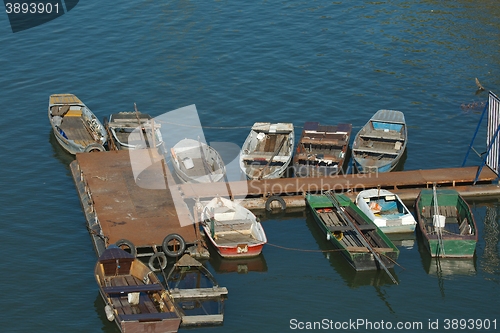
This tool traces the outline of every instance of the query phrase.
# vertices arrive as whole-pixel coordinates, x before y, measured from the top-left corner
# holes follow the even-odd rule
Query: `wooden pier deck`
[[[207,185],[203,184],[184,184],[177,187],[184,198],[192,198],[209,199],[227,192],[231,198],[246,198],[242,203],[248,208],[264,208],[268,199],[273,196],[279,196],[286,202],[286,206],[293,207],[305,206],[304,194],[309,193],[316,193],[329,190],[345,193],[349,196],[354,196],[361,190],[380,187],[397,193],[404,201],[415,200],[421,189],[431,187],[434,183],[442,187],[453,187],[466,198],[500,196],[500,189],[496,174],[488,168],[483,168],[476,185],[472,185],[479,167],[461,167],[453,168],[403,171],[373,174],[360,174],[338,175],[332,177],[312,178],[287,178],[233,182],[228,184],[220,183]]]
[[[442,187],[452,187],[459,191],[465,198],[500,196],[500,187],[495,173],[488,168],[483,168],[476,186],[473,184],[478,167],[468,167],[404,171],[375,174],[354,174],[320,178],[285,178],[266,180],[255,180],[226,183],[194,184],[176,184],[168,168],[155,150],[134,151],[134,161],[153,161],[154,163],[142,171],[139,176],[134,177],[133,168],[129,150],[77,154],[76,159],[70,166],[97,254],[100,255],[107,245],[126,239],[132,242],[138,249],[138,255],[148,256],[156,252],[166,236],[173,233],[181,235],[189,246],[196,244],[201,237],[190,210],[186,204],[192,205],[195,200],[208,200],[218,195],[243,199],[243,205],[252,209],[261,209],[276,206],[276,202],[283,201],[286,207],[305,207],[305,194],[331,190],[353,196],[363,189],[380,187],[395,192],[405,201],[415,200],[421,189],[431,187],[434,183]]]
[[[174,199],[182,202],[182,198],[168,189],[168,184],[175,184],[173,179],[167,167],[163,167],[160,157],[155,155],[155,150],[142,150],[132,152],[136,154],[143,154],[134,156],[135,161],[157,161],[134,178],[129,151],[125,150],[103,152],[76,154],[76,160],[71,163],[70,167],[87,221],[87,226],[92,236],[96,252],[99,256],[108,244],[112,244],[122,239],[127,239],[137,248],[138,256],[147,256],[153,254],[157,247],[161,246],[164,239],[169,234],[176,233],[182,236],[188,245],[196,243],[199,236],[188,208],[181,205],[175,206]]]

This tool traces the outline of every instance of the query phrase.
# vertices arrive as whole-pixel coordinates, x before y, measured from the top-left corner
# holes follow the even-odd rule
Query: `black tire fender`
[[[105,151],[105,149],[101,144],[97,143],[92,143],[85,147],[84,152],[88,153],[90,152]]]
[[[265,205],[265,209],[268,211],[272,211],[271,204],[271,203],[275,201],[279,202],[280,206],[281,206],[281,210],[285,210],[286,208],[286,204],[283,198],[280,196],[272,195],[274,196],[270,196],[266,201]]]
[[[157,272],[162,270],[166,268],[168,262],[165,253],[161,252],[157,252],[150,257],[148,264],[149,267],[152,271]],[[159,263],[160,267],[161,268],[159,268],[155,265]]]
[[[136,257],[137,253],[137,249],[136,248],[132,242],[126,239],[119,239],[115,244],[116,246],[122,248],[123,250],[122,246],[128,247],[132,256]]]
[[[171,257],[177,257],[184,253],[186,246],[185,240],[178,234],[174,233],[166,236],[162,243],[163,252],[168,256]],[[172,245],[171,242],[176,240],[177,244]],[[174,247],[171,250],[170,247]],[[178,247],[177,249],[175,248]]]

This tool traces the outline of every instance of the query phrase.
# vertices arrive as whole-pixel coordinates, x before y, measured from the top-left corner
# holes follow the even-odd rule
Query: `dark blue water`
[[[495,0],[478,1],[310,1],[229,3],[224,1],[114,2],[81,1],[72,11],[46,24],[13,34],[5,14],[0,27],[0,98],[3,107],[0,125],[2,224],[2,295],[0,323],[3,332],[118,332],[117,328],[106,320],[93,275],[96,258],[68,165],[73,159],[61,150],[52,136],[46,113],[50,93],[74,93],[101,118],[118,111],[131,110],[136,102],[140,110],[156,116],[180,107],[196,104],[208,141],[224,141],[242,145],[250,127],[255,121],[292,122],[299,128],[307,120],[327,123],[352,122],[355,132],[379,109],[403,110],[410,130],[405,170],[460,166],[479,119],[487,92],[476,94],[475,76],[489,90],[499,93],[500,54],[498,45],[500,8]],[[395,285],[382,273],[354,273],[323,238],[304,210],[262,217],[269,242],[260,261],[229,268],[214,261],[207,263],[221,285],[229,289],[224,326],[200,329],[196,332],[282,332],[291,330],[291,320],[310,322],[326,319],[339,323],[364,319],[374,322],[422,322],[423,328],[412,331],[428,331],[429,321],[439,320],[439,331],[444,331],[444,319],[485,319],[500,321],[498,314],[500,273],[498,201],[472,202],[480,234],[476,257],[473,261],[444,263],[438,270],[413,235],[397,241],[401,254],[395,272],[399,285]],[[475,144],[484,150],[484,127]],[[377,328],[362,326],[350,331],[369,332]],[[472,156],[467,164],[476,165],[480,160]],[[460,331],[493,331],[468,328]]]

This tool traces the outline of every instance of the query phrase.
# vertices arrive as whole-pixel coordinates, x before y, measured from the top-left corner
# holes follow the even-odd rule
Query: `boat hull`
[[[69,153],[74,155],[78,153],[101,151],[105,150],[104,146],[107,141],[107,134],[103,125],[86,105],[74,95],[70,94],[54,94],[49,97],[48,116],[54,136],[61,147]]]
[[[218,152],[213,148],[204,143],[191,139],[183,139],[171,149],[172,161],[173,167],[178,179],[184,183],[203,183],[220,182],[224,181],[226,170],[222,159]],[[203,157],[201,152],[203,150]]]
[[[263,246],[267,243],[267,237],[261,224],[252,212],[244,207],[230,200],[220,197],[216,197],[209,202],[203,207],[201,215],[201,225],[206,236],[217,251],[221,257],[230,259],[235,258],[248,258],[258,256],[262,251]]]
[[[444,254],[441,250],[439,242],[437,238],[426,238],[424,239],[424,243],[432,258],[433,257],[460,258],[472,258],[474,255],[476,247],[476,240],[449,239],[443,240]]]
[[[432,189],[427,189],[421,191],[416,200],[416,204],[418,228],[423,238],[423,242],[431,257],[452,258],[471,258],[474,256],[478,239],[476,222],[468,204],[455,190],[444,190],[440,189],[436,190],[438,209],[433,206],[434,195]],[[441,222],[437,222],[439,217],[442,218]]]
[[[323,177],[334,176],[344,171],[344,163],[346,159],[352,128],[352,124],[325,125],[321,125],[317,122],[306,122],[297,146],[293,160],[294,173],[295,177]]]
[[[181,317],[170,295],[155,274],[141,261],[118,247],[113,245],[107,248],[99,258],[94,271],[100,294],[106,305],[105,310],[108,320],[114,321],[123,333],[153,332],[158,333],[177,332],[181,322]]]
[[[227,259],[245,258],[249,258],[258,256],[261,254],[263,247],[265,243],[258,244],[254,245],[244,244],[244,243],[233,246],[222,246],[218,245],[212,237],[208,237],[211,243],[217,251],[220,256]],[[205,230],[208,228],[204,228],[205,233],[209,234],[211,230]]]
[[[306,195],[306,202],[312,213],[315,221],[326,236],[326,239],[330,241],[335,247],[339,249],[341,253],[351,266],[357,271],[364,271],[381,269],[381,265],[377,260],[374,255],[367,247],[359,246],[346,246],[346,242],[343,241],[344,237],[351,237],[347,234],[353,231],[341,232],[336,232],[327,226],[319,214],[324,210],[334,210],[333,204],[324,196]],[[398,258],[399,252],[392,242],[379,230],[375,229],[378,235],[387,247],[381,248],[376,248],[377,252],[381,254],[380,259],[386,268],[392,268]],[[349,205],[350,200],[344,196],[339,196],[343,204]],[[371,224],[377,228],[367,217],[365,222]],[[357,207],[351,202],[352,206]],[[360,210],[358,213],[363,214]]]
[[[372,117],[355,136],[352,148],[352,154],[355,166],[358,173],[366,173],[389,172],[395,169],[404,153],[406,149],[407,141],[407,129],[403,113],[401,111],[389,110],[378,110]]]
[[[416,221],[411,212],[397,195],[385,189],[368,189],[360,192],[356,198],[356,204],[363,213],[385,233],[405,233],[414,232],[416,227]]]
[[[292,160],[294,141],[294,131],[293,124],[289,123],[279,123],[275,124],[267,123],[255,123],[252,128],[243,145],[239,160],[240,168],[248,180],[259,179],[270,179],[281,178],[287,170]]]

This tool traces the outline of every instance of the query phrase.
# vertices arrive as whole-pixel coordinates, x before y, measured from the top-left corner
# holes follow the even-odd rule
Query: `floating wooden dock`
[[[86,218],[89,231],[92,237],[96,252],[99,256],[108,245],[123,239],[130,241],[137,249],[137,256],[149,256],[156,252],[167,235],[175,233],[183,237],[187,245],[194,245],[201,237],[193,222],[191,214],[187,206],[181,205],[175,206],[174,201],[182,202],[182,198],[175,192],[168,189],[168,184],[175,184],[170,173],[154,150],[137,150],[133,152],[135,161],[157,161],[143,170],[136,178],[132,168],[130,154],[127,150],[76,154],[76,160],[71,163],[70,167]]]
[[[193,204],[195,200],[208,200],[218,195],[241,199],[247,208],[256,209],[271,208],[278,203],[287,207],[305,207],[305,194],[330,190],[354,196],[361,190],[380,187],[395,192],[405,201],[415,200],[421,189],[431,187],[435,183],[443,188],[453,187],[465,198],[500,196],[500,188],[496,174],[488,168],[483,168],[476,185],[472,185],[477,173],[478,167],[469,167],[403,171],[375,174],[354,174],[320,178],[285,178],[266,180],[255,180],[226,183],[196,184],[176,184],[169,169],[155,150],[144,149],[133,151],[135,161],[154,161],[134,178],[134,173],[129,150],[111,151],[86,154],[77,154],[76,159],[70,166],[97,254],[101,254],[106,246],[125,238],[137,246],[138,256],[149,256],[156,252],[167,235],[174,233],[180,234],[188,245],[199,244],[201,237],[190,208],[184,203]],[[197,255],[203,257],[209,253]]]
[[[461,167],[457,168],[450,168],[389,172],[385,173],[336,175],[332,177],[312,178],[287,178],[233,182],[228,184],[220,183],[207,185],[203,184],[182,184],[177,187],[184,198],[210,199],[217,195],[227,194],[232,198],[244,198],[243,205],[248,208],[253,209],[265,208],[266,204],[270,206],[270,202],[278,196],[285,202],[287,207],[300,207],[305,206],[304,197],[306,193],[318,193],[329,190],[344,193],[351,197],[363,190],[373,188],[383,188],[398,194],[405,201],[415,200],[421,189],[431,188],[434,183],[441,187],[452,187],[461,193],[464,198],[500,196],[500,187],[495,173],[488,168],[483,168],[476,184],[473,186],[478,167]]]

